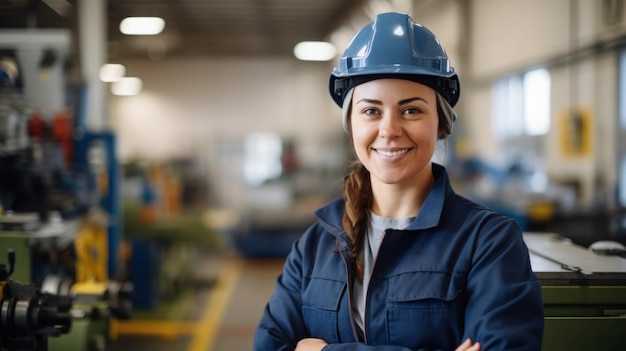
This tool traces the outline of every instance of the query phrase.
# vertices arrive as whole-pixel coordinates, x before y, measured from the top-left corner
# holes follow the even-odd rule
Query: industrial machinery
[[[131,300],[132,288],[128,283],[121,283],[108,279],[106,268],[107,258],[107,250],[106,217],[99,211],[92,211],[70,226],[57,225],[55,230],[48,225],[48,230],[31,233],[29,240],[30,246],[36,257],[36,261],[41,261],[42,253],[51,253],[54,258],[34,271],[46,273],[40,283],[41,290],[62,297],[71,298],[72,331],[65,336],[49,341],[50,349],[62,351],[76,350],[85,351],[101,351],[105,350],[110,318],[128,319],[132,308]]]
[[[29,86],[18,84],[26,76],[5,68],[14,68],[3,59],[0,69],[0,251],[13,248],[20,259],[20,265],[13,274],[14,279],[31,284],[50,300],[54,298],[72,303],[67,312],[73,326],[61,337],[52,339],[47,344],[51,350],[103,351],[105,346],[110,318],[124,319],[130,316],[132,285],[112,280],[117,270],[119,239],[119,224],[115,151],[115,139],[111,133],[92,134],[80,128],[80,118],[74,118],[70,108],[58,108],[67,103],[64,98],[51,103],[48,109],[37,100],[32,90],[38,88],[36,84]],[[14,53],[0,52],[0,56],[19,59],[21,51]],[[45,97],[53,95],[46,91]]]
[[[10,249],[18,253],[21,264],[11,273],[21,281],[30,282],[49,297],[71,302],[68,312],[72,320],[72,328],[61,337],[48,340],[49,350],[68,351],[74,350],[85,351],[104,351],[106,343],[110,318],[124,319],[129,317],[132,306],[131,299],[132,285],[109,280],[106,271],[107,256],[106,243],[106,220],[100,213],[95,211],[77,220],[62,219],[57,212],[51,212],[46,222],[40,221],[36,213],[15,213],[9,212],[0,218],[0,251]]]
[[[0,350],[14,351],[27,350],[45,351],[49,349],[47,342],[49,336],[58,336],[70,332],[72,319],[69,312],[71,305],[70,299],[40,292],[33,284],[23,284],[9,279],[14,271],[16,257],[14,251],[9,251],[8,258],[9,267],[4,264],[0,264]]]
[[[529,248],[532,268],[542,285],[545,320],[544,338],[542,350],[546,351],[559,350],[596,350],[611,351],[624,350],[626,346],[626,285],[626,259],[618,256],[599,255],[556,234],[528,232],[524,234],[524,240]]]
[[[104,351],[106,344],[110,318],[124,319],[129,318],[132,307],[131,301],[132,287],[127,283],[121,283],[108,279],[106,267],[108,255],[106,225],[107,221],[104,214],[99,211],[92,211],[81,219],[78,224],[78,230],[71,244],[75,259],[72,265],[72,275],[59,273],[47,275],[42,283],[42,290],[57,294],[61,296],[70,296],[72,300],[73,331],[65,337],[53,340],[50,344],[51,349],[57,350]]]

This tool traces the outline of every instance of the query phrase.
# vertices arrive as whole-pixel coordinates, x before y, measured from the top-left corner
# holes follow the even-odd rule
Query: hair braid
[[[363,276],[363,263],[359,258],[359,254],[362,248],[364,237],[369,220],[369,211],[372,199],[372,192],[370,184],[370,175],[368,170],[361,164],[357,162],[355,167],[349,174],[344,184],[345,211],[342,222],[343,226],[351,240],[351,254],[354,260],[356,273],[360,280]]]

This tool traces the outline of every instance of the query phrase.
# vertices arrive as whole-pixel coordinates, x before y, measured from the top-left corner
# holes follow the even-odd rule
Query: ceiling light
[[[118,64],[105,64],[100,68],[99,73],[99,77],[101,81],[106,82],[113,82],[117,81],[125,75],[125,66]]]
[[[130,35],[155,35],[161,33],[165,26],[165,22],[162,18],[156,17],[127,17],[121,21],[120,26],[120,30],[123,34]]]
[[[333,59],[337,53],[336,49],[333,44],[327,42],[315,41],[305,41],[297,44],[294,48],[294,53],[295,57],[301,60],[306,61],[328,61]]]
[[[124,77],[115,82],[111,86],[111,91],[114,95],[123,96],[129,96],[136,95],[140,93],[142,89],[142,82],[140,78],[134,77]]]

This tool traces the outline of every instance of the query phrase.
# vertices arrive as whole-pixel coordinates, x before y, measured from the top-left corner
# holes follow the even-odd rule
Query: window
[[[621,207],[626,207],[626,142],[624,142],[626,135],[626,50],[623,50],[620,57],[619,90],[618,109],[619,119],[618,123],[619,127],[618,136],[618,159],[619,157],[618,164],[618,200]]]
[[[495,135],[500,139],[507,139],[526,136],[536,136],[546,134],[550,127],[550,79],[549,72],[544,68],[529,71],[522,75],[515,75],[509,76],[495,83],[492,89],[492,123]]]
[[[281,160],[282,146],[282,142],[280,136],[274,133],[268,132],[253,132],[246,136],[244,144],[244,176],[247,183],[254,186],[261,185],[267,181],[278,178],[281,174],[282,170]]]

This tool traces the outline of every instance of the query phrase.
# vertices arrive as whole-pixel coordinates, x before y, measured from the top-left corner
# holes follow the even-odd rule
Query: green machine
[[[0,350],[21,350],[48,351],[48,336],[56,337],[68,333],[71,327],[71,317],[69,313],[70,305],[69,299],[53,295],[42,293],[32,284],[28,283],[24,284],[10,279],[16,268],[16,252],[8,249],[7,256],[7,264],[0,263]]]
[[[52,308],[63,309],[56,314],[63,316],[62,322],[66,323],[54,337],[35,340],[41,333],[37,330],[33,330],[29,338],[6,335],[0,339],[3,343],[7,340],[23,343],[25,339],[40,350],[51,351],[105,351],[110,316],[120,317],[128,313],[131,289],[125,284],[121,284],[114,281],[103,282],[75,282],[75,246],[77,239],[77,227],[75,221],[50,220],[42,224],[35,213],[10,213],[0,217],[0,260],[9,251],[17,262],[11,266],[11,270],[2,281],[11,282],[4,285],[11,288],[10,293],[5,293],[2,302],[10,306],[11,301],[27,297],[32,301],[34,296],[43,296],[40,303],[47,311]],[[0,345],[0,350],[5,350],[4,345]]]
[[[71,289],[72,307],[70,312],[72,319],[72,324],[70,332],[66,335],[56,338],[48,339],[49,351],[105,351],[108,331],[109,311],[109,307],[107,295],[108,292],[107,287],[101,284],[94,284],[90,286],[83,286],[78,290],[74,284]],[[60,285],[57,285],[57,277],[49,276],[44,282],[44,290],[46,285],[55,286],[63,286],[63,279],[60,280]]]
[[[28,232],[35,230],[40,226],[38,216],[34,213],[25,213],[23,214],[11,214],[0,217],[0,258],[4,259],[9,249],[13,250],[17,259],[19,264],[15,265],[15,270],[10,278],[15,281],[25,283],[32,283],[32,251],[29,242],[29,237]]]
[[[570,350],[588,350],[621,351],[626,350],[626,259],[618,256],[608,256],[597,254],[558,235],[549,233],[524,233],[524,239],[529,249],[532,268],[542,285],[545,321],[543,351]]]

